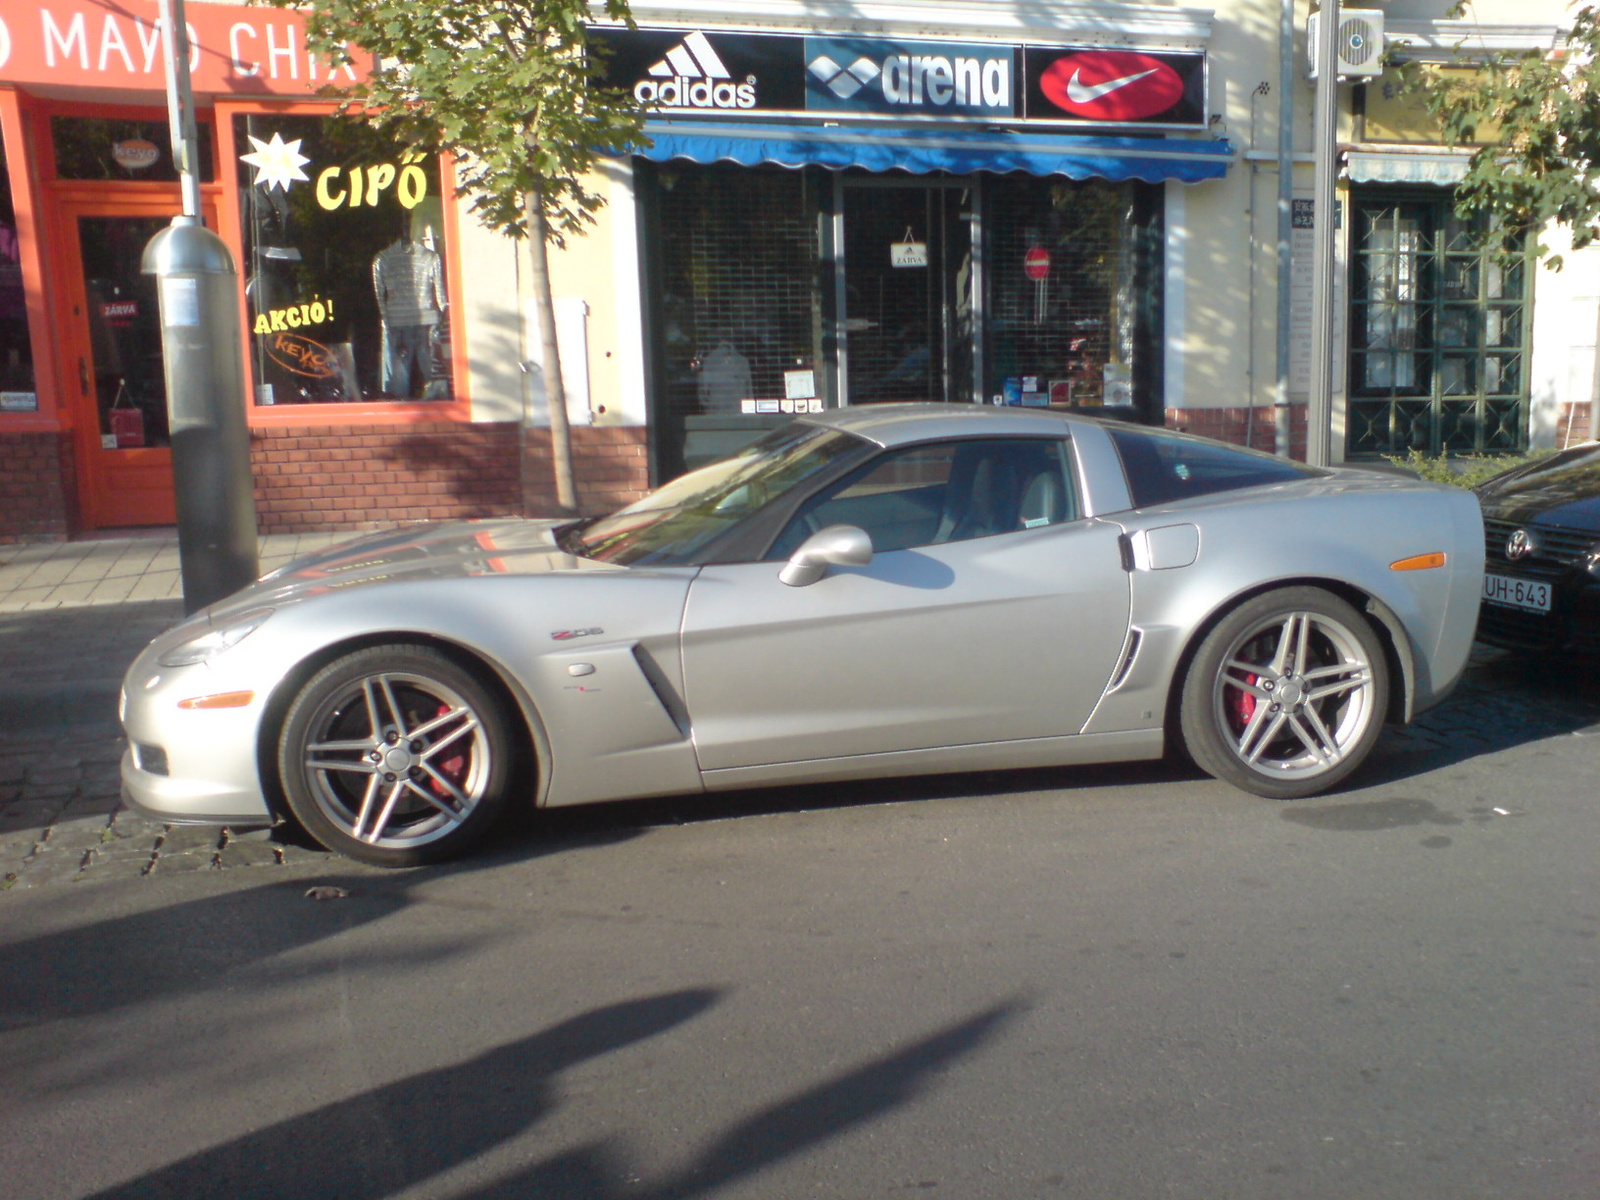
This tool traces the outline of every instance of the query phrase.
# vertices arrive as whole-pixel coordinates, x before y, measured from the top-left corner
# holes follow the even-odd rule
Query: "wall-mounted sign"
[[[166,89],[159,0],[8,0],[0,17],[0,80],[27,85],[70,86],[160,92]],[[185,8],[191,44],[190,69],[197,94],[307,96],[330,83],[357,82],[360,71],[348,67],[333,71],[306,50],[303,14],[292,10],[254,8],[233,4],[196,3]]]
[[[589,32],[605,57],[605,82],[666,113],[732,117],[806,115],[828,119],[942,118],[1000,124],[1095,125],[1145,124],[1166,127],[1205,128],[1206,57],[1204,51],[1141,51],[1087,47],[717,32],[700,29],[633,29],[595,27]]]
[[[148,169],[160,160],[160,150],[156,145],[144,139],[129,139],[112,143],[112,158],[124,169],[135,171]]]
[[[1206,59],[1202,52],[1143,52],[1097,48],[1044,48],[1031,45],[1024,50],[1024,109],[1030,121],[1091,122],[1099,124],[1145,124],[1205,128]]]
[[[841,39],[806,38],[806,108],[811,111],[863,114],[1008,118],[1014,115],[1014,55],[1012,47],[938,42],[893,42],[859,38]]]

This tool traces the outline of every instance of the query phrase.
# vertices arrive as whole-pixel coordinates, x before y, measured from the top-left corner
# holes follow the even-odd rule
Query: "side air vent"
[[[1122,659],[1107,691],[1116,691],[1123,683],[1129,674],[1142,642],[1143,635],[1141,631],[1134,627],[1130,632]]]

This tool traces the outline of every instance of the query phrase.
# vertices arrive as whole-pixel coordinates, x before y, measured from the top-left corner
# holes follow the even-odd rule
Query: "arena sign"
[[[1006,125],[1146,125],[1164,128],[1205,128],[1206,57],[1203,51],[1143,51],[1109,48],[720,32],[697,28],[642,29],[596,26],[589,31],[605,61],[603,83],[626,91],[661,114],[706,117],[813,116],[829,120],[944,119]]]

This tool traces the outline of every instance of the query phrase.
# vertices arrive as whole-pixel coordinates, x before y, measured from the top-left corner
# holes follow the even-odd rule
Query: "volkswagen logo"
[[[1536,548],[1536,544],[1527,530],[1523,529],[1517,529],[1511,533],[1507,539],[1504,550],[1505,556],[1508,560],[1515,561],[1522,559],[1533,553]]]

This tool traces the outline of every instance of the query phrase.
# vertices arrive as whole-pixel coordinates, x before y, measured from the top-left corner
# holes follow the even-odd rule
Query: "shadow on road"
[[[308,902],[305,882],[276,882],[85,924],[0,945],[0,1032],[95,1015],[177,995],[189,995],[227,986],[230,977],[244,967],[307,946],[393,915],[411,904],[406,887],[373,886],[372,879],[331,878],[320,882],[346,885],[350,896],[334,904]],[[400,963],[386,950],[385,965],[425,967],[444,951],[400,952]]]
[[[523,1132],[554,1108],[553,1080],[570,1067],[664,1032],[704,1012],[719,998],[716,989],[691,989],[617,1003],[592,1010],[522,1039],[492,1047],[466,1062],[420,1073],[279,1122],[93,1195],[104,1200],[267,1197],[338,1197],[342,1200],[389,1196],[464,1163]]]
[[[418,1074],[269,1126],[99,1193],[90,1200],[151,1200],[179,1196],[192,1200],[248,1196],[370,1198],[392,1195],[468,1163],[523,1133],[556,1108],[558,1076],[573,1066],[674,1028],[708,1010],[720,997],[718,990],[701,987],[601,1007],[520,1040],[493,1047],[463,1063]],[[453,1193],[464,1200],[526,1200],[537,1197],[595,1200],[687,1200],[717,1191],[888,1113],[937,1083],[943,1070],[993,1037],[1020,1005],[1007,1001],[984,1010],[793,1096],[780,1100],[734,1125],[672,1173],[657,1181],[634,1179],[618,1139],[566,1149],[477,1190]]]

